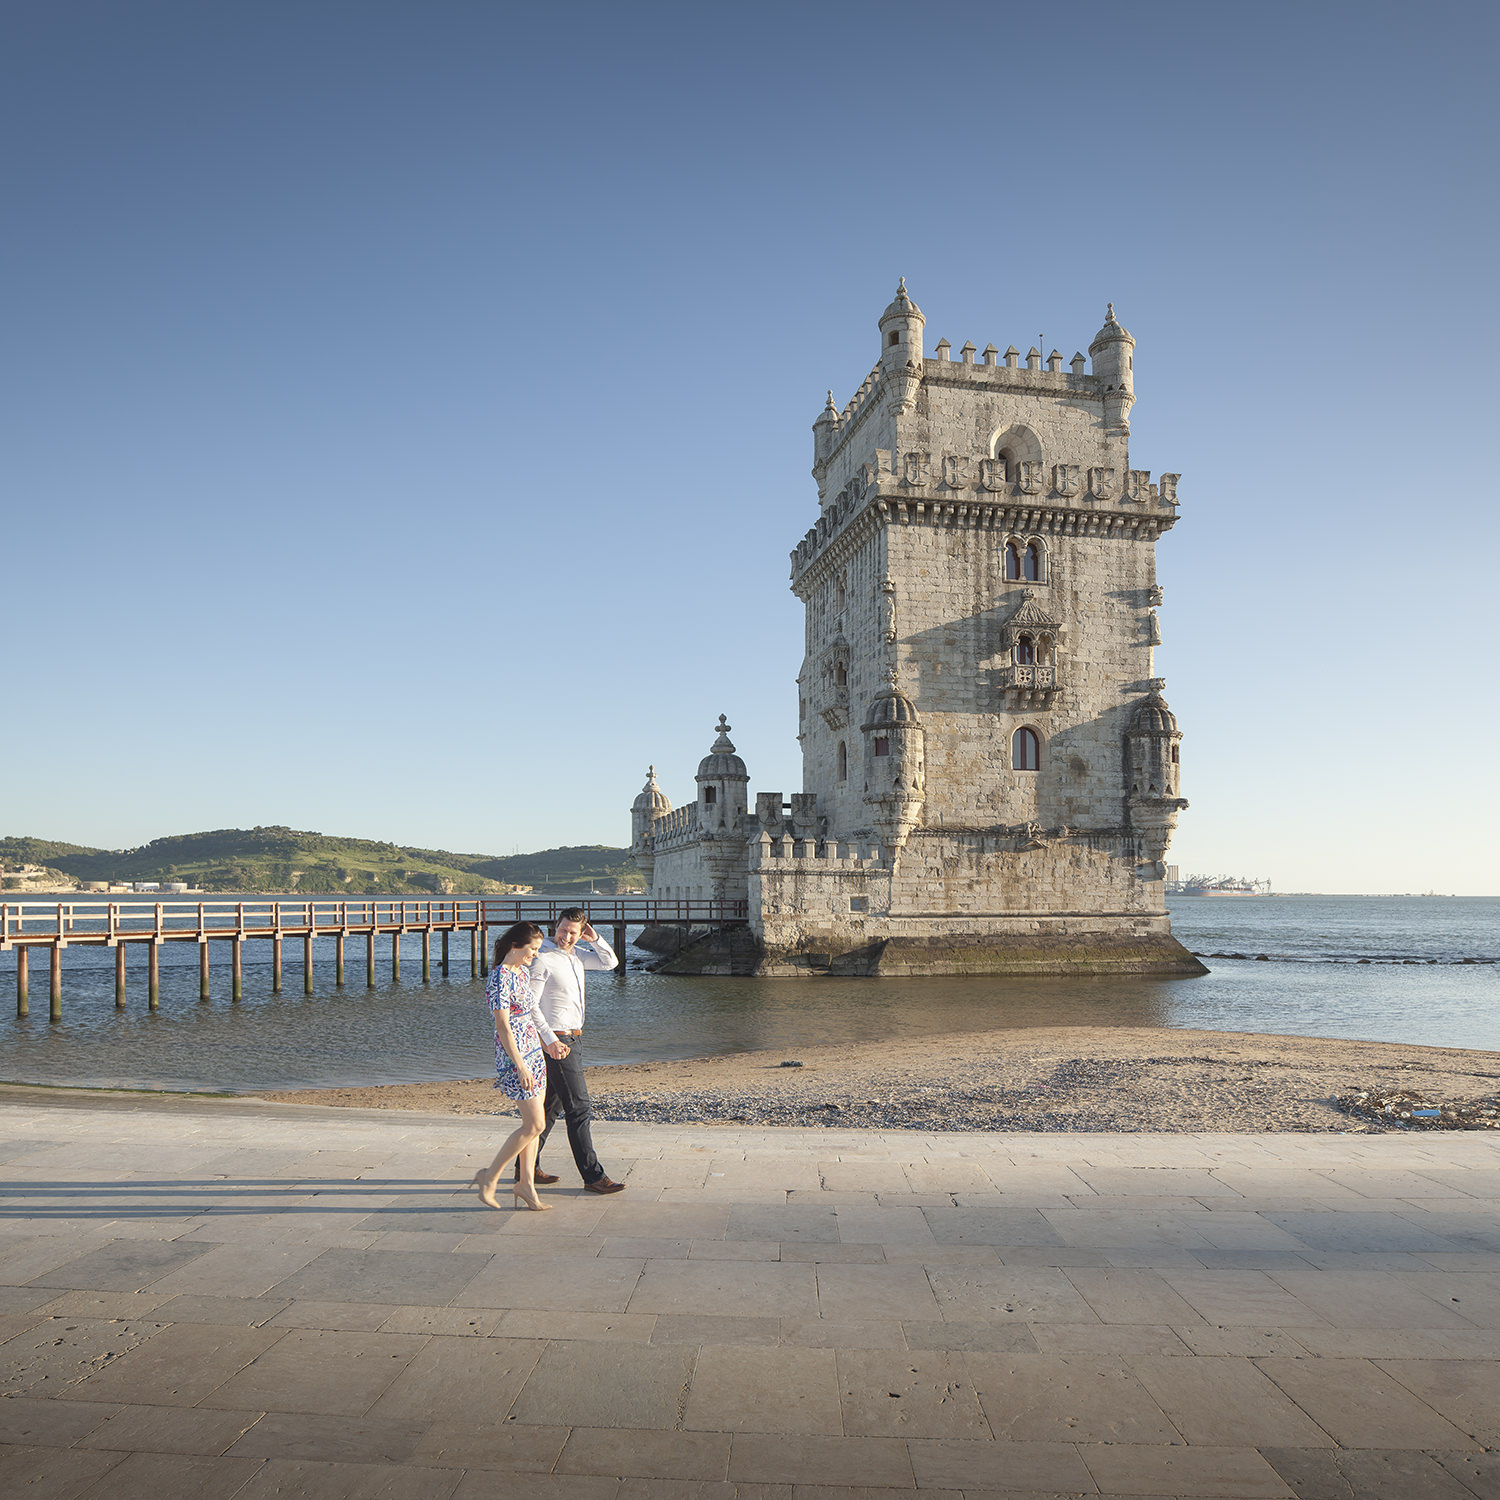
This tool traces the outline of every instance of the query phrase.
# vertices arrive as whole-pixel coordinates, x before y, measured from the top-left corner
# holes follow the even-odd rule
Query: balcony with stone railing
[[[831,684],[824,689],[823,700],[819,710],[826,725],[833,730],[843,729],[848,724],[849,690],[847,685]]]
[[[1000,669],[999,685],[1004,695],[1007,708],[1049,708],[1060,689],[1060,673],[1056,664],[1012,664]]]

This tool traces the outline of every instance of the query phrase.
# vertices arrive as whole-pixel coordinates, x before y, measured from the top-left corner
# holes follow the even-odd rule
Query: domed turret
[[[1104,384],[1106,427],[1111,433],[1128,433],[1128,415],[1134,401],[1133,384],[1133,337],[1115,318],[1113,303],[1109,303],[1105,324],[1088,347],[1093,364],[1093,376]]]
[[[885,668],[886,683],[870,702],[861,728],[863,737],[864,801],[871,811],[872,821],[882,843],[894,851],[901,848],[920,819],[925,797],[925,731],[912,700],[901,690],[895,667]]]
[[[1189,804],[1178,795],[1180,788],[1179,744],[1181,739],[1176,720],[1157,687],[1138,706],[1130,719],[1125,736],[1129,822],[1137,838],[1138,873],[1149,880],[1164,878],[1163,859],[1180,814]]]
[[[834,448],[839,426],[839,414],[834,404],[832,390],[828,390],[825,407],[813,425],[815,444],[814,464],[811,473],[820,486],[827,472],[827,461]]]
[[[722,713],[717,728],[717,737],[709,753],[699,764],[695,779],[699,787],[698,802],[699,826],[707,832],[721,828],[738,828],[746,813],[748,774],[744,761],[739,757],[729,736],[730,727]]]
[[[656,820],[669,814],[672,810],[671,803],[658,784],[653,765],[648,768],[648,777],[644,787],[634,800],[631,810],[632,832],[632,856],[645,877],[648,889],[651,884],[654,862],[654,825]]]
[[[710,753],[700,762],[696,777],[698,788],[697,817],[701,835],[700,851],[716,900],[726,899],[743,879],[747,863],[746,825],[748,772],[729,737],[730,726],[722,713]]]
[[[908,294],[902,277],[896,295],[879,320],[881,352],[880,363],[891,401],[900,413],[912,410],[921,382],[924,356],[923,345],[924,316]]]

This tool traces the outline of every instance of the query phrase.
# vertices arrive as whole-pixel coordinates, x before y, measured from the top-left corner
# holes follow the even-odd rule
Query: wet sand
[[[1475,1100],[1500,1090],[1500,1053],[1391,1043],[1139,1027],[1054,1027],[958,1034],[589,1069],[589,1084],[600,1119],[662,1122],[969,1130],[1110,1131],[1379,1131],[1390,1127],[1351,1116],[1337,1106],[1336,1097],[1359,1090],[1408,1091],[1429,1100]],[[257,1097],[284,1102],[464,1115],[511,1114],[515,1109],[484,1079],[261,1093]]]

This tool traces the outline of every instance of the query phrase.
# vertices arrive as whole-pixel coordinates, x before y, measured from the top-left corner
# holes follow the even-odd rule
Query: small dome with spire
[[[918,726],[921,722],[917,710],[908,696],[901,690],[896,669],[890,666],[885,670],[886,684],[871,700],[861,727],[864,731],[881,728]]]
[[[909,295],[902,276],[893,300],[885,310],[880,319],[882,327],[888,320],[895,318],[909,318],[914,317],[925,321],[924,316]]]
[[[1159,692],[1153,691],[1137,708],[1130,722],[1130,733],[1138,735],[1147,734],[1177,735],[1178,731],[1177,721]]]
[[[644,813],[653,818],[670,813],[672,809],[671,803],[659,785],[653,765],[648,768],[648,777],[645,785],[632,804],[632,813]]]
[[[735,747],[729,737],[729,728],[725,715],[721,714],[717,728],[717,737],[709,753],[699,764],[696,776],[696,781],[737,781],[748,782],[749,778],[745,763],[735,752]]]
[[[1097,346],[1117,342],[1125,342],[1134,343],[1133,337],[1116,319],[1113,304],[1108,303],[1105,324],[1096,335],[1090,346],[1090,354]]]

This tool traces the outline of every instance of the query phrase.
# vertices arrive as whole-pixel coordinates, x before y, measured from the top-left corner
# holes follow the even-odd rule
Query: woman
[[[569,1049],[557,1038],[540,1014],[530,988],[528,968],[540,948],[544,932],[535,924],[523,922],[510,927],[496,942],[493,966],[485,988],[496,1030],[496,1087],[519,1104],[521,1121],[487,1170],[478,1171],[472,1180],[482,1202],[499,1209],[494,1193],[503,1169],[519,1156],[521,1173],[512,1192],[530,1209],[543,1212],[552,1208],[538,1197],[533,1180],[538,1140],[545,1124],[544,1101],[546,1082],[543,1041],[554,1057],[565,1058]]]

